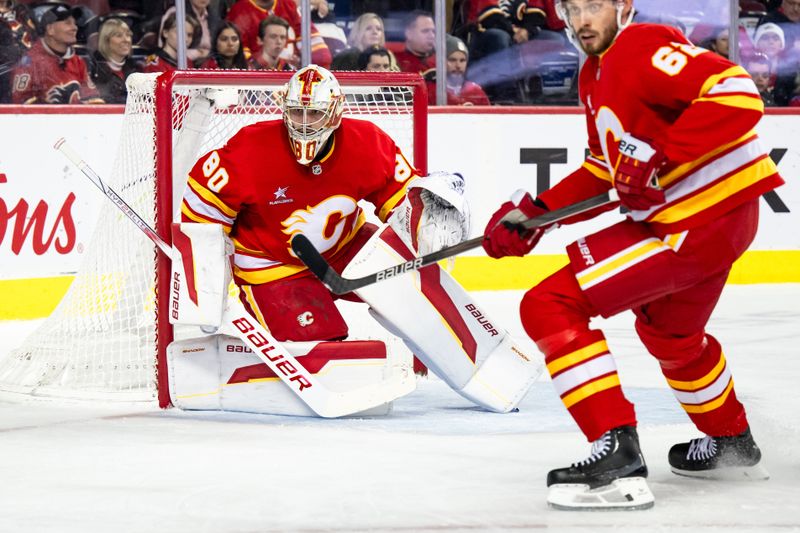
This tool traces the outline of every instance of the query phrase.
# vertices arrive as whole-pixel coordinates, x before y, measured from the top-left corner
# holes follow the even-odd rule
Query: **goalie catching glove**
[[[614,186],[619,194],[620,202],[625,206],[634,210],[647,210],[665,202],[665,196],[658,183],[657,174],[666,162],[663,151],[654,145],[625,133],[619,141],[619,159],[614,174]]]
[[[464,179],[459,173],[433,172],[427,176],[416,179],[410,183],[405,199],[395,209],[388,222],[394,231],[419,255],[426,255],[459,243],[466,239],[469,233],[470,215],[468,205],[464,197]]]
[[[553,227],[553,224],[526,230],[519,224],[530,218],[540,216],[548,211],[545,205],[523,190],[518,190],[512,196],[511,200],[506,202],[494,213],[486,227],[482,244],[484,249],[490,257],[497,258],[508,256],[524,256],[532,250],[547,230]]]

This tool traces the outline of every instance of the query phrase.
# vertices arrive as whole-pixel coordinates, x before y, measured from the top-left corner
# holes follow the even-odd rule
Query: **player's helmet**
[[[574,46],[579,47],[578,41],[574,30],[571,25],[567,6],[568,0],[556,0],[555,4],[556,12],[559,18],[565,23],[566,27],[567,37]],[[632,21],[636,10],[632,6],[629,16],[623,22],[622,17],[625,3],[621,0],[611,0],[615,5],[617,22],[618,26],[618,30],[617,35],[629,25]]]
[[[283,119],[288,131],[289,139],[297,161],[304,165],[310,164],[336,128],[340,125],[344,98],[339,83],[331,72],[324,68],[312,64],[301,69],[294,74],[285,87],[282,96]]]

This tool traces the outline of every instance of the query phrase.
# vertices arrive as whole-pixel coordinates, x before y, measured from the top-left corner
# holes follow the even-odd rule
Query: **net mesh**
[[[158,305],[155,287],[158,274],[155,247],[110,201],[104,203],[79,272],[57,308],[21,345],[0,361],[0,391],[47,397],[155,401],[158,389],[157,360]],[[156,75],[134,74],[128,78],[128,97],[119,145],[110,176],[103,180],[152,227],[156,227],[157,207],[156,157],[167,143],[172,143],[172,213],[160,215],[174,218],[188,171],[199,156],[222,145],[243,126],[265,120],[280,119],[278,91],[287,77],[281,73],[270,73],[256,85],[199,80],[197,75],[185,83],[177,76],[171,87],[172,126],[170,139],[156,138],[156,116],[165,110],[156,108]],[[373,121],[391,136],[410,159],[414,151],[413,91],[409,85],[361,86],[339,78],[347,98],[343,115]]]

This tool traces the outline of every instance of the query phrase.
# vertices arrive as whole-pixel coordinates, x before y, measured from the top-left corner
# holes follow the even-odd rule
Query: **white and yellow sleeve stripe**
[[[698,96],[692,103],[705,102],[711,102],[726,106],[763,112],[764,104],[754,83],[745,70],[740,66],[734,66],[721,73],[709,77],[704,83]]]

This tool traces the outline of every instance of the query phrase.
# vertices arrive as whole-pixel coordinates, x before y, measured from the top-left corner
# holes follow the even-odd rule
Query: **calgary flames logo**
[[[322,254],[335,247],[346,233],[352,229],[358,210],[357,202],[352,197],[341,195],[337,195],[328,198],[316,205],[295,211],[281,223],[284,227],[283,232],[289,236],[288,243],[295,234],[303,233]],[[289,246],[290,253],[294,255]]]
[[[314,86],[324,80],[318,71],[312,68],[305,71],[297,78],[300,85],[300,99],[302,104],[307,105],[311,103]]]

